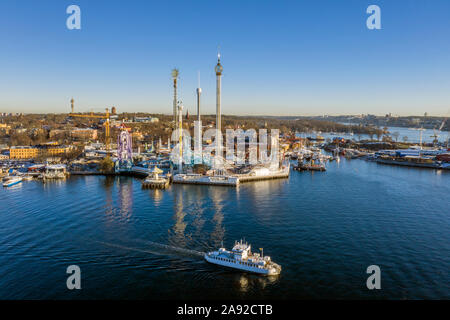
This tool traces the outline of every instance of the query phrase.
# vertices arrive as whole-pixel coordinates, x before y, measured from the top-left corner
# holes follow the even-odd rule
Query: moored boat
[[[22,177],[16,176],[11,176],[3,182],[3,186],[5,187],[9,187],[20,183],[22,182]]]

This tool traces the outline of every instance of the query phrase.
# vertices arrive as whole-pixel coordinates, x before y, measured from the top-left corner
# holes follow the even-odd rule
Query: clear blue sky
[[[183,1],[43,0],[0,0],[0,112],[69,112],[69,99],[74,96],[78,111],[99,110],[114,105],[121,111],[140,111],[171,114],[172,106],[171,68],[180,68],[180,97],[191,114],[195,113],[195,90],[199,70],[203,92],[203,109],[205,113],[215,113],[215,77],[213,69],[216,62],[217,45],[221,48],[223,71],[223,114],[313,115],[328,114],[389,113],[404,115],[417,114],[446,115],[450,108],[450,1],[402,0],[391,1],[365,0],[318,1],[188,0]],[[366,25],[366,9],[371,3],[381,6],[382,30],[367,30]],[[66,29],[66,7],[75,3],[81,7],[82,30]]]

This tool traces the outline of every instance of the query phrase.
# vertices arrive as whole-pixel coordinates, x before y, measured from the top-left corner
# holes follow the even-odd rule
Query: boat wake
[[[126,250],[136,251],[139,252],[155,254],[160,255],[168,254],[169,255],[176,253],[178,255],[194,256],[203,257],[205,253],[199,251],[178,247],[157,243],[149,241],[142,241],[150,247],[143,249],[134,247],[124,246],[119,244],[97,241],[97,242],[110,247],[114,247]]]

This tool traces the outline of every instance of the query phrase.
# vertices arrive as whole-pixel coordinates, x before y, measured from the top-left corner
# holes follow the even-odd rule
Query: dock
[[[287,166],[280,170],[272,172],[261,174],[244,174],[222,175],[209,176],[205,175],[197,174],[177,174],[173,176],[173,183],[184,184],[214,185],[221,186],[230,186],[237,187],[241,183],[256,181],[269,180],[277,179],[288,178],[290,173],[289,166]]]
[[[169,185],[169,179],[147,179],[142,182],[142,188],[147,189],[166,189]]]
[[[418,163],[406,161],[397,161],[395,160],[378,158],[375,161],[380,164],[391,165],[403,166],[420,168],[437,169],[442,169],[446,170],[450,169],[450,167],[444,166],[440,164],[434,162],[430,163]]]
[[[206,185],[229,186],[233,186],[235,187],[239,185],[239,179],[233,176],[208,176],[197,174],[177,174],[173,176],[173,183],[182,184],[191,184]]]
[[[299,165],[301,166],[297,166],[293,167],[294,170],[299,171],[322,171],[320,172],[326,171],[326,168],[324,166],[320,165]]]
[[[236,175],[236,176],[241,183],[256,181],[268,180],[279,179],[288,178],[289,176],[289,170],[280,170],[280,172],[275,173],[267,175],[253,175],[255,176],[247,175]]]

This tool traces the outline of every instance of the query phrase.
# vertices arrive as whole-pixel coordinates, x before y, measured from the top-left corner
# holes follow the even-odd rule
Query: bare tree
[[[398,133],[400,132],[396,132],[392,133],[392,135],[395,139],[396,143],[398,140],[398,138],[400,134]]]
[[[383,132],[380,130],[376,132],[377,140],[380,141],[381,136],[382,138]]]

